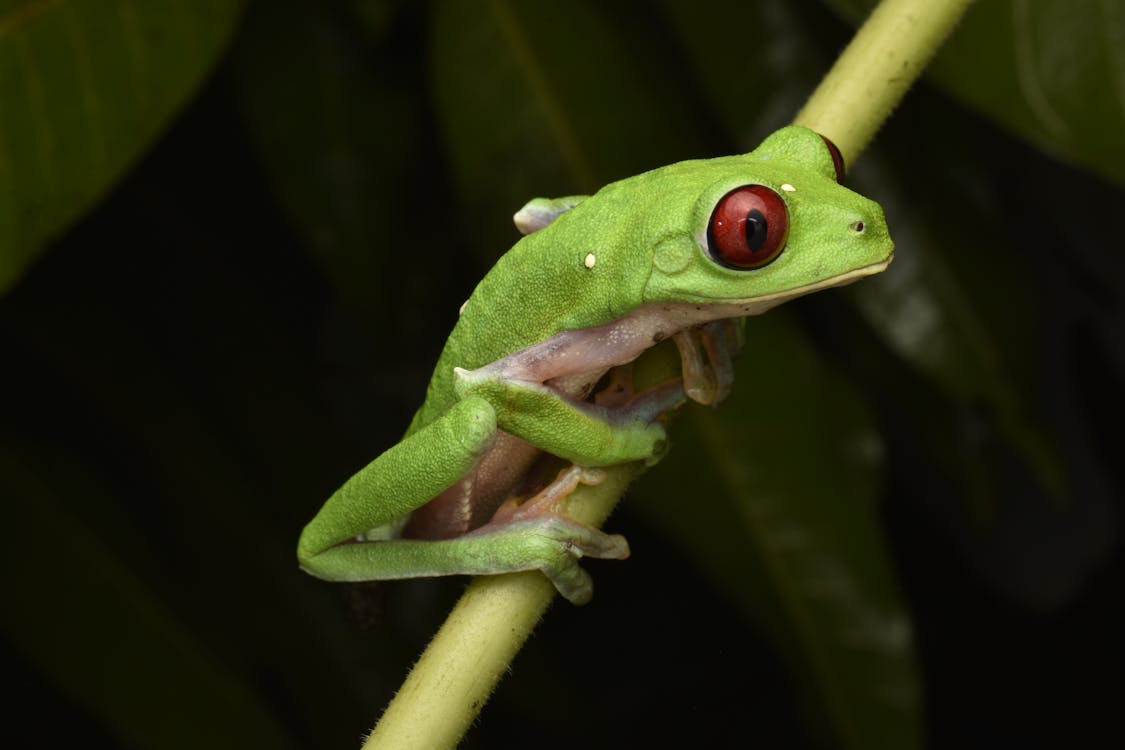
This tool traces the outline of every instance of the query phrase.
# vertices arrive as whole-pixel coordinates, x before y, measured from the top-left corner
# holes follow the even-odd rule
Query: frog
[[[567,500],[578,487],[603,482],[606,468],[636,462],[647,468],[657,463],[668,448],[668,417],[687,401],[716,406],[734,385],[733,358],[741,346],[744,320],[795,298],[883,272],[893,258],[894,248],[880,204],[843,186],[844,159],[830,140],[802,126],[789,126],[773,132],[750,153],[678,162],[608,184],[592,195],[532,200],[513,216],[522,238],[496,262],[465,302],[439,358],[424,399],[401,440],[358,471],[330,496],[300,536],[297,554],[300,568],[323,580],[352,582],[452,575],[488,575],[540,570],[563,597],[578,605],[592,599],[592,579],[579,563],[581,558],[625,559],[630,553],[626,539],[577,522],[566,515]],[[632,366],[643,353],[670,340],[678,351],[679,372],[660,382],[635,385]]]

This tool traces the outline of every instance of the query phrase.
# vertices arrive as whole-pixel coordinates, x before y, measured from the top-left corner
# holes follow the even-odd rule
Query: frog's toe
[[[542,571],[555,587],[559,594],[575,605],[584,605],[592,599],[593,591],[593,584],[590,575],[572,560],[570,564],[543,569]]]
[[[602,559],[626,559],[630,553],[628,543],[622,535],[609,534],[556,514],[546,514],[543,518],[543,531],[565,548],[569,556],[575,559],[583,557],[592,557]]]
[[[583,604],[589,601],[592,595],[592,582],[589,576],[577,563],[581,557],[592,557],[604,559],[626,559],[631,552],[624,536],[605,533],[554,514],[542,516],[539,532],[543,539],[549,540],[549,546],[544,555],[539,569],[551,580],[560,594],[575,604]]]

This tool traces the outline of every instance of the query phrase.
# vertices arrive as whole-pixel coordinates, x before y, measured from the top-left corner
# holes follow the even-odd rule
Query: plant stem
[[[366,741],[363,748],[453,748],[458,743],[554,597],[555,587],[537,571],[480,577],[473,580],[415,666]],[[640,473],[641,464],[635,463],[606,468],[606,479],[598,485],[581,485],[568,497],[567,516],[596,528],[604,522],[633,478]]]
[[[883,0],[873,11],[796,117],[794,123],[814,130],[831,140],[842,152],[848,165],[855,161],[958,22],[972,0]]]
[[[364,748],[455,748],[555,595],[552,585],[538,571],[478,578],[472,582],[418,662],[364,744]],[[831,138],[850,162],[856,159],[955,24],[972,0],[885,0],[875,10],[794,121]],[[581,485],[569,498],[568,514],[580,522],[599,527],[640,470],[639,463],[607,468],[607,480],[596,486]]]

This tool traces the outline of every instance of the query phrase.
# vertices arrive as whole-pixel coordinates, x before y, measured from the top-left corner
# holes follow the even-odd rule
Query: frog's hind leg
[[[533,496],[525,500],[512,499],[500,507],[489,523],[461,538],[488,537],[521,529],[533,531],[538,527],[555,531],[566,530],[567,556],[548,566],[541,566],[540,570],[551,580],[563,596],[576,603],[587,601],[592,593],[592,583],[587,573],[577,566],[576,560],[584,555],[606,559],[625,559],[630,555],[626,539],[619,535],[611,535],[571,519],[565,515],[567,501],[580,484],[597,485],[606,480],[605,470],[572,464],[560,471],[555,479]]]
[[[541,513],[503,523],[490,523],[464,536],[442,540],[410,540],[398,539],[370,542],[355,541],[337,545],[317,556],[315,575],[326,580],[345,581],[381,580],[451,575],[488,575],[540,569],[562,595],[576,605],[588,602],[592,595],[592,580],[577,562],[582,557],[623,559],[629,556],[628,544],[622,536],[606,534],[555,513]]]
[[[592,582],[577,562],[582,557],[622,559],[630,554],[626,540],[618,535],[610,535],[566,518],[561,512],[564,501],[580,483],[595,484],[605,475],[597,470],[573,467],[528,501],[528,508],[502,514],[470,533],[450,539],[429,540],[411,539],[368,539],[366,534],[346,536],[342,543],[324,543],[323,538],[341,539],[336,529],[307,531],[302,540],[301,567],[321,579],[337,581],[385,580],[461,574],[482,575],[540,569],[564,597],[577,604],[585,603],[592,596]],[[370,521],[365,517],[351,520],[351,525],[365,528]],[[336,526],[333,513],[326,517]],[[418,455],[408,457],[417,463]]]
[[[489,523],[501,525],[512,523],[548,513],[565,514],[566,502],[580,484],[595,486],[602,483],[606,477],[604,469],[572,465],[559,472],[556,478],[532,497],[524,500],[513,498],[499,508]]]

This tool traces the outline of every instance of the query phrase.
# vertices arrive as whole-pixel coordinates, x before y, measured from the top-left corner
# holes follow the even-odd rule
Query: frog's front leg
[[[721,319],[684,327],[672,335],[681,353],[682,377],[673,383],[623,398],[585,400],[598,380],[606,371],[619,372],[648,347],[665,336],[675,313],[665,311],[665,317],[656,314],[629,316],[601,327],[561,332],[540,343],[472,371],[454,368],[454,389],[459,398],[481,397],[496,407],[498,426],[502,429],[554,455],[584,466],[606,466],[642,460],[651,465],[663,454],[667,434],[657,418],[682,404],[686,396],[702,404],[715,404],[728,394],[733,380],[732,358],[740,346],[741,320]]]
[[[680,353],[684,393],[695,402],[705,405],[716,405],[729,395],[734,379],[733,358],[741,347],[744,320],[740,319],[722,319],[680,331],[673,336]]]
[[[549,453],[582,466],[608,466],[640,460],[653,464],[663,453],[667,438],[665,428],[655,420],[658,416],[683,402],[683,393],[678,386],[625,408],[612,408],[575,399],[548,384],[504,378],[488,368],[469,372],[459,368],[455,372],[454,390],[462,398],[480,397],[492,403],[495,408],[499,427]]]

